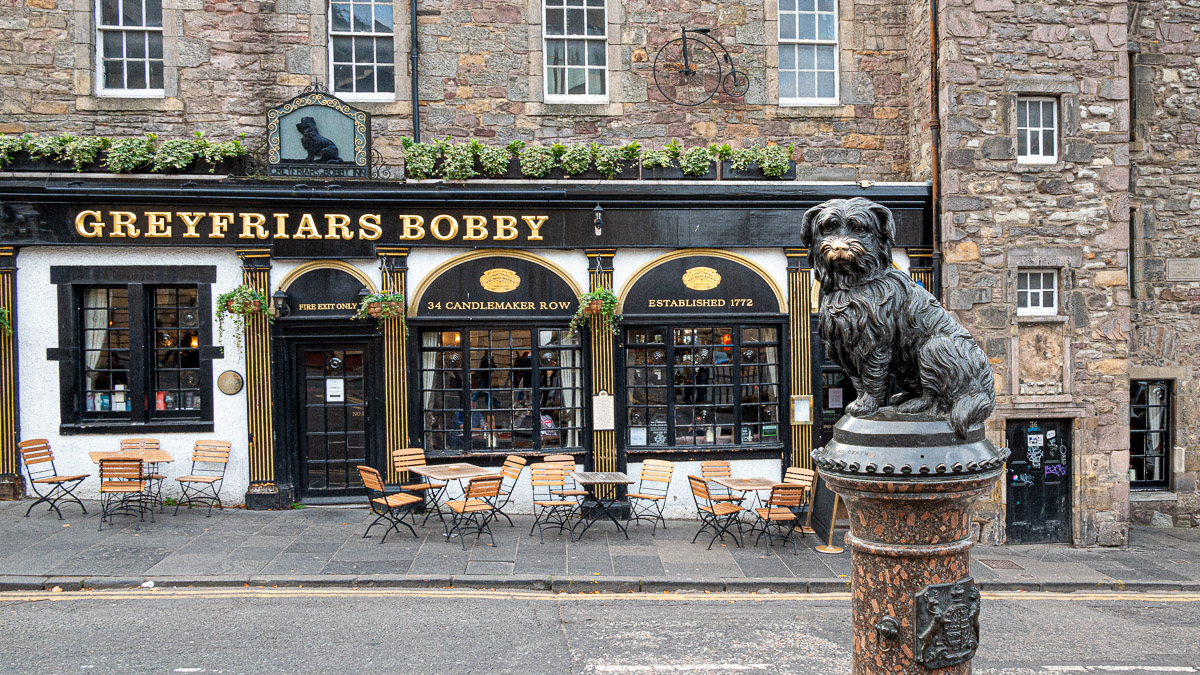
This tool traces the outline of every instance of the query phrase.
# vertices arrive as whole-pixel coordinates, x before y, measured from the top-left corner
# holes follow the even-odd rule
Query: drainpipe
[[[420,142],[419,104],[418,85],[419,51],[417,30],[418,30],[417,7],[417,0],[410,0],[410,58],[413,136],[415,142]]]
[[[940,113],[939,99],[940,95],[938,68],[938,39],[937,0],[930,0],[930,26],[931,78],[930,89],[931,115],[929,126],[931,133],[931,163],[932,183],[931,188],[932,210],[932,248],[931,265],[933,269],[933,283],[935,295],[944,302],[944,292],[941,281],[942,273],[941,269],[940,224],[941,213],[940,198]]]

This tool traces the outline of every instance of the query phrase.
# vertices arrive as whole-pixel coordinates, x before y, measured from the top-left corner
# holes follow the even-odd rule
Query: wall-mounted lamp
[[[282,290],[278,290],[271,295],[272,306],[277,317],[282,317],[286,316],[291,312],[288,303],[288,296]]]
[[[604,210],[598,203],[593,210],[594,231],[596,236],[601,236],[604,223]]]

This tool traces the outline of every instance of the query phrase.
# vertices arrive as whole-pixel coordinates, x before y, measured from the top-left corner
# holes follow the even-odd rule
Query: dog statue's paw
[[[877,399],[867,394],[862,394],[856,400],[847,405],[845,409],[847,414],[857,417],[866,417],[871,415],[878,411],[879,407],[879,403]]]
[[[906,391],[901,391],[900,393],[894,394],[889,398],[889,406],[898,406],[903,403],[916,397],[918,394]]]
[[[898,412],[909,414],[918,414],[927,412],[933,410],[935,406],[935,401],[931,398],[922,396],[910,399],[904,402],[897,407]]]

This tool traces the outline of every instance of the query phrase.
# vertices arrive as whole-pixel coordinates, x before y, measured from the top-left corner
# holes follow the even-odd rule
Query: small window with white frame
[[[96,5],[97,47],[96,70],[98,95],[125,97],[160,97],[164,95],[164,77],[162,0],[98,0]]]
[[[395,75],[393,6],[391,0],[336,0],[330,3],[329,38],[330,55],[329,62],[331,87],[334,93],[347,100],[370,101],[390,101],[395,99]]]
[[[1058,308],[1058,272],[1054,270],[1022,270],[1017,273],[1017,316],[1052,316],[1057,314]]]
[[[838,103],[838,62],[837,7],[836,0],[779,0],[779,101],[781,105],[829,105]]]
[[[605,0],[543,0],[543,25],[544,101],[548,103],[608,103],[607,34],[607,22]]]
[[[1054,163],[1058,161],[1057,151],[1058,143],[1058,101],[1052,98],[1036,97],[1022,97],[1017,99],[1017,159],[1019,163],[1042,164]]]

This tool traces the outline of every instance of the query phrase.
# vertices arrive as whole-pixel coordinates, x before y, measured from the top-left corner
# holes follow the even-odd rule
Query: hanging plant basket
[[[399,319],[404,326],[406,336],[407,334],[407,325],[404,319],[404,296],[400,293],[376,293],[367,296],[362,300],[358,309],[354,315],[353,319],[364,319],[371,318],[377,320],[379,328],[382,329],[388,319]]]
[[[594,321],[607,321],[606,325],[610,332],[615,335],[618,331],[617,325],[621,318],[616,312],[618,300],[611,290],[603,288],[581,295],[579,306],[569,325],[571,331],[577,331],[584,324],[592,325]]]
[[[235,344],[239,353],[243,353],[243,335],[245,331],[247,319],[255,315],[261,315],[266,317],[268,323],[273,323],[273,318],[267,310],[270,305],[266,295],[247,285],[241,285],[225,293],[219,295],[216,303],[218,308],[217,315],[219,334],[223,342],[225,327],[224,323],[227,318],[232,320],[235,325]]]
[[[588,302],[583,309],[585,315],[590,316],[596,316],[601,314],[603,310],[603,300],[597,299]]]

